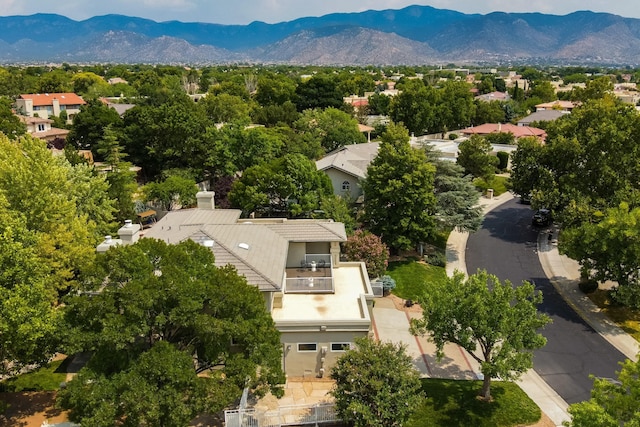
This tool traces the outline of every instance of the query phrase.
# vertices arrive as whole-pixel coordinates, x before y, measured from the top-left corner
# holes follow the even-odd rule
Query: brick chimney
[[[197,200],[197,205],[198,209],[209,210],[214,210],[215,208],[214,198],[215,192],[213,191],[201,191],[196,194]]]
[[[118,230],[118,234],[121,240],[122,240],[122,244],[127,245],[132,244],[138,241],[139,237],[139,232],[141,228],[140,224],[133,224],[131,220],[126,220],[124,225]]]

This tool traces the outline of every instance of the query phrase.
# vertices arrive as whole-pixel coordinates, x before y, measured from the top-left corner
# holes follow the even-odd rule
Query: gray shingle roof
[[[316,166],[318,170],[326,170],[330,168],[335,168],[362,179],[366,178],[366,171],[371,161],[376,157],[379,146],[379,142],[369,142],[371,143],[356,144],[343,146],[339,149],[332,152],[320,160],[316,161]]]

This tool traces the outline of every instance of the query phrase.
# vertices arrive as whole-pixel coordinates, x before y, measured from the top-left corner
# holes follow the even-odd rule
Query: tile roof
[[[202,243],[206,240],[213,240],[212,250],[218,266],[233,265],[241,275],[245,276],[249,282],[264,291],[280,290],[283,283],[289,247],[289,242],[326,242],[347,240],[344,225],[326,220],[250,220],[239,222],[240,210],[224,209],[207,210],[201,209],[170,211],[151,228],[144,232],[144,237],[161,239],[169,243],[178,243],[187,239]]]
[[[61,105],[83,105],[87,103],[79,96],[74,93],[46,93],[44,94],[24,94],[20,95],[20,99],[31,99],[34,106],[47,106],[53,104],[53,99],[57,99]]]
[[[541,138],[546,137],[546,132],[542,129],[526,126],[518,126],[511,124],[489,123],[461,130],[463,134],[468,135],[476,134],[481,135],[486,135],[491,133],[508,132],[513,134],[517,138],[528,136],[533,136]]]

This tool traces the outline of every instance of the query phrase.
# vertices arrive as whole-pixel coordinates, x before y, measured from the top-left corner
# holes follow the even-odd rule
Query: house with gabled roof
[[[52,116],[59,117],[62,111],[66,111],[69,123],[72,121],[74,116],[80,112],[80,106],[87,103],[82,98],[74,93],[47,93],[43,94],[21,94],[15,102],[16,110],[19,114],[31,117],[38,117],[47,119]]]
[[[53,120],[45,118],[33,117],[17,115],[21,122],[25,124],[27,133],[33,136],[43,140],[49,143],[53,143],[57,140],[64,141],[69,132],[69,130],[52,127]]]
[[[316,162],[316,166],[318,170],[323,171],[328,175],[332,182],[335,195],[347,195],[351,200],[357,200],[362,194],[362,190],[360,186],[360,181],[365,179],[368,166],[377,155],[379,146],[379,142],[371,142],[367,143],[347,145],[335,150]]]
[[[108,238],[98,248],[99,253],[116,244],[132,244],[141,237],[159,239],[171,244],[190,239],[209,248],[213,252],[217,266],[231,265],[253,285],[261,291],[267,308],[280,332],[283,355],[283,369],[288,376],[301,377],[321,377],[327,375],[331,367],[344,351],[352,346],[356,338],[368,335],[371,329],[371,312],[373,293],[364,263],[340,261],[340,243],[347,240],[344,224],[328,220],[291,220],[284,218],[240,219],[241,210],[215,209],[212,192],[198,192],[198,208],[170,211],[152,227],[145,230],[129,221],[118,231],[119,239]]]

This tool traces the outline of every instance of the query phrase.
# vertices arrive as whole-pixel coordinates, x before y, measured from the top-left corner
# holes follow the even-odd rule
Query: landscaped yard
[[[15,392],[30,391],[53,391],[58,390],[60,386],[66,379],[66,374],[65,369],[61,367],[65,360],[55,360],[50,363],[36,370],[11,378],[0,383],[0,387],[5,391]]]
[[[405,299],[418,300],[421,295],[429,288],[430,284],[441,282],[446,279],[446,270],[442,267],[438,267],[414,260],[408,260],[404,261],[390,262],[386,273],[396,281],[396,287],[392,292],[399,297]]]
[[[481,381],[430,379],[421,379],[423,390],[427,397],[422,405],[413,415],[406,426],[411,427],[439,426],[456,427],[460,426],[489,427],[499,427],[522,426],[534,424],[541,418],[541,412],[537,405],[523,392],[517,384],[497,381],[492,382],[492,395],[494,400],[488,403],[478,400],[477,395],[481,387]]]
[[[604,289],[598,289],[591,293],[587,294],[589,297],[602,311],[606,315],[622,329],[640,342],[640,312],[626,307],[613,304],[609,297],[609,291]]]
[[[481,178],[474,179],[474,185],[484,193],[490,188],[493,189],[493,195],[498,196],[508,191],[508,177],[500,175],[495,175],[490,183]]]

